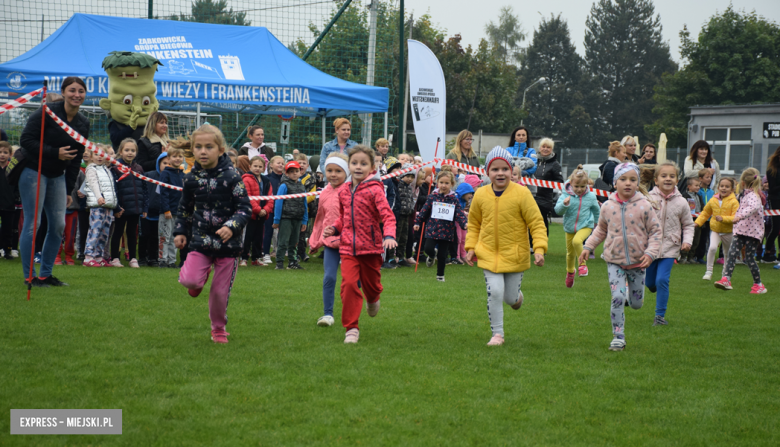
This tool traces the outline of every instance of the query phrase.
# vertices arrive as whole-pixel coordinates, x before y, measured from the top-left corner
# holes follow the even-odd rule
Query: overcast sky
[[[519,16],[528,39],[522,46],[528,46],[533,37],[533,32],[542,18],[560,14],[563,19],[567,21],[572,39],[581,55],[584,55],[585,22],[594,1],[590,0],[550,0],[539,2],[520,2],[509,0],[404,0],[407,13],[413,12],[416,17],[429,12],[435,24],[446,29],[448,36],[461,33],[464,47],[469,44],[476,47],[480,39],[485,37],[484,27],[490,20],[497,23],[500,7],[508,5],[513,6],[515,14]],[[755,11],[766,18],[776,22],[780,21],[780,0],[654,0],[656,14],[660,15],[663,28],[663,39],[669,44],[672,57],[679,62],[679,33],[686,23],[692,36],[697,36],[702,27],[711,16],[726,9],[731,2],[737,10]]]

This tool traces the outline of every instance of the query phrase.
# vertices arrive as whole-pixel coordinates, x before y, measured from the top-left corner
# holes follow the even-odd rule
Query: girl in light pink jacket
[[[679,257],[681,248],[683,252],[690,250],[693,239],[695,226],[691,217],[690,208],[686,199],[682,197],[676,186],[678,179],[678,170],[676,164],[670,160],[656,166],[654,176],[654,181],[656,185],[649,194],[649,199],[652,204],[661,225],[662,244],[658,258],[653,261],[646,273],[646,286],[652,293],[656,293],[656,311],[653,325],[666,325],[665,315],[669,296],[669,283],[671,271],[675,261]]]
[[[323,299],[324,315],[318,319],[317,326],[330,326],[334,323],[333,312],[337,274],[340,263],[339,245],[340,235],[326,237],[322,234],[324,229],[332,226],[340,216],[340,206],[338,194],[338,189],[345,183],[349,171],[347,157],[339,153],[331,153],[325,162],[325,176],[328,183],[319,196],[318,212],[309,241],[312,255],[321,247],[325,247],[324,258]]]
[[[748,266],[753,277],[754,283],[749,293],[756,294],[762,294],[768,292],[761,282],[759,268],[755,258],[757,251],[761,248],[761,244],[764,234],[763,207],[763,197],[761,193],[761,179],[759,171],[754,168],[749,168],[742,172],[740,180],[742,195],[739,208],[733,219],[733,230],[734,238],[729,250],[726,263],[723,270],[723,278],[715,283],[715,287],[726,290],[731,290],[732,286],[730,280],[738,253],[745,248],[745,262]]]
[[[613,329],[613,338],[609,349],[613,351],[622,351],[625,347],[624,324],[625,320],[624,307],[626,303],[635,309],[641,308],[643,304],[645,281],[645,270],[659,254],[662,230],[653,207],[643,194],[637,194],[639,182],[639,168],[632,163],[622,163],[615,167],[613,180],[616,190],[602,206],[597,226],[587,241],[579,259],[580,264],[585,262],[598,245],[604,242],[603,258],[607,263],[612,298],[611,305],[611,317]]]

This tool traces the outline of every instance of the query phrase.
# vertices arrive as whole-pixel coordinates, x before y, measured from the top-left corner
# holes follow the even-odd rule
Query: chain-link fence
[[[104,0],[59,0],[56,4],[42,0],[8,0],[2,2],[1,26],[0,63],[13,59],[34,47],[58,29],[75,13],[167,20],[176,20],[265,27],[290,49],[302,57],[346,2],[329,0],[127,0],[120,2]],[[307,59],[308,63],[326,73],[345,80],[365,84],[373,77],[373,85],[390,88],[389,113],[346,117],[352,122],[352,139],[360,142],[369,135],[365,121],[370,120],[370,145],[378,138],[397,131],[395,114],[398,89],[398,37],[397,33],[398,11],[396,2],[374,0],[374,6],[353,0]],[[250,123],[264,127],[266,143],[277,143],[277,151],[288,152],[297,149],[309,154],[319,153],[323,143],[323,124],[320,118],[296,118],[291,121],[289,144],[280,145],[281,120],[278,116],[231,113],[222,113],[219,118],[205,117],[211,124],[220,124],[228,142],[232,143],[243,134]],[[92,126],[90,139],[99,142],[108,142],[108,117],[97,106],[97,99],[88,99],[85,103]],[[28,111],[21,110],[0,115],[0,127],[6,130],[12,143],[16,145]],[[375,23],[375,63],[369,68],[369,45],[371,23]],[[325,123],[325,138],[334,139],[332,125],[333,117]],[[175,113],[176,121],[189,119],[187,114]],[[176,136],[173,132],[190,128],[176,125],[169,133]],[[239,146],[249,139],[241,138],[235,146]],[[96,35],[83,38],[100,38]]]

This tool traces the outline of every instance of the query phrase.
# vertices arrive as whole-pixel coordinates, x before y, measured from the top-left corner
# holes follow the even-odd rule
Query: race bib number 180
[[[441,202],[434,202],[431,216],[433,219],[437,219],[449,221],[453,221],[454,216],[455,212],[455,205]]]

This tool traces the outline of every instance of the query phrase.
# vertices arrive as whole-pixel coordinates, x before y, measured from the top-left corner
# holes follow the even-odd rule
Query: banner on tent
[[[445,138],[446,120],[446,93],[444,75],[439,61],[430,49],[420,42],[408,39],[409,63],[410,100],[412,111],[412,119],[419,150],[423,160],[428,161],[443,155]],[[437,155],[437,141],[441,141],[438,154]]]

